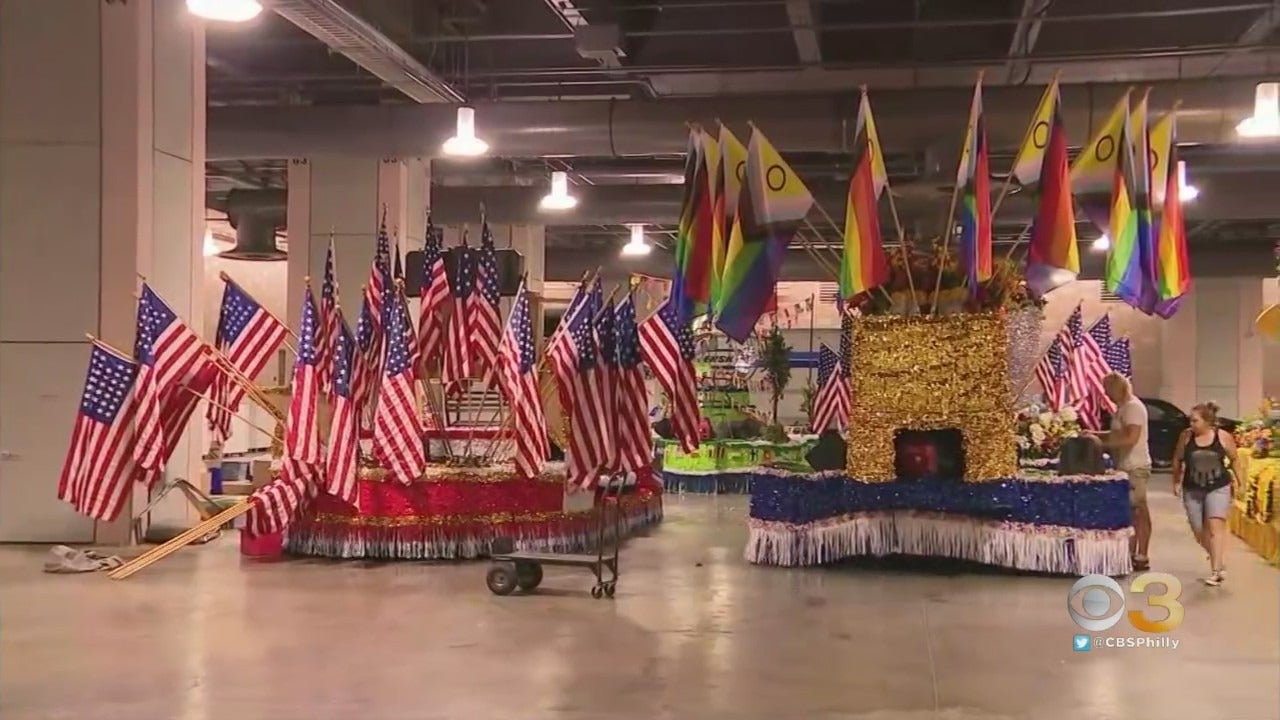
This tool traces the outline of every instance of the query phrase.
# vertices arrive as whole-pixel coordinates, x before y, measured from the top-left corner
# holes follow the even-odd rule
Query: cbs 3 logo
[[[1127,608],[1126,593],[1119,583],[1109,577],[1097,574],[1084,576],[1074,583],[1069,592],[1067,606],[1070,617],[1080,628],[1094,632],[1106,631],[1117,624]],[[1164,633],[1174,630],[1183,622],[1185,608],[1179,601],[1182,590],[1181,582],[1172,575],[1165,573],[1144,573],[1132,579],[1128,592],[1146,597],[1146,607],[1127,611],[1129,622],[1135,629],[1150,633]],[[1158,608],[1164,611],[1164,618],[1152,619],[1146,614],[1146,608]]]

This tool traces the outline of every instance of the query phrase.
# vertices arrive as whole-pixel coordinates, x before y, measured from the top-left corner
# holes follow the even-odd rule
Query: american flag
[[[398,237],[393,244],[393,264],[392,277],[393,281],[403,284],[405,277]]]
[[[426,463],[423,433],[419,416],[409,337],[409,322],[404,302],[393,302],[386,316],[387,324],[385,329],[386,361],[381,378],[380,398],[375,414],[373,441],[374,452],[386,467],[406,485],[422,476]]]
[[[1109,371],[1096,340],[1084,330],[1081,307],[1077,306],[1066,324],[1067,338],[1067,358],[1068,400],[1077,405],[1084,425],[1092,430],[1101,426],[1098,416],[1099,406],[1114,408],[1102,393],[1102,380]]]
[[[357,503],[358,477],[359,431],[360,413],[356,391],[355,374],[359,353],[356,339],[340,313],[338,331],[335,338],[332,362],[334,368],[332,417],[328,443],[328,453],[326,467],[326,492],[340,498],[353,505]]]
[[[1066,361],[1064,340],[1066,336],[1065,330],[1055,338],[1034,369],[1035,374],[1043,389],[1047,400],[1052,409],[1059,410],[1066,402]]]
[[[1132,365],[1130,341],[1126,336],[1112,341],[1104,350],[1104,358],[1111,371],[1118,373],[1128,378],[1132,379]]]
[[[204,395],[213,385],[222,372],[218,365],[207,354],[201,356],[188,376],[179,379],[166,401],[161,413],[165,445],[162,457],[167,460],[173,454],[187,424]],[[160,476],[158,471],[144,472],[140,480],[150,485]]]
[[[824,344],[819,347],[818,366],[818,389],[813,401],[813,413],[812,424],[814,432],[819,433],[832,429],[843,431],[847,426],[850,409],[850,390],[849,381],[842,371],[839,356]]]
[[[515,467],[519,475],[530,478],[538,476],[549,453],[549,443],[546,433],[546,420],[542,406],[539,380],[536,365],[537,358],[533,343],[531,311],[527,289],[522,286],[516,297],[499,349],[499,377],[511,411],[516,442]]]
[[[390,261],[390,242],[386,228],[384,211],[384,217],[378,233],[374,257],[371,264],[370,274],[363,293],[370,310],[370,342],[367,347],[363,345],[365,356],[363,361],[370,374],[376,377],[380,375],[384,353],[384,320],[386,313],[385,302],[390,295],[392,283]],[[376,404],[378,384],[375,379],[367,390],[365,401],[370,410]]]
[[[557,333],[549,349],[554,375],[560,390],[562,410],[569,419],[568,444],[566,458],[568,482],[585,487],[592,487],[600,470],[610,455],[609,446],[611,439],[604,434],[604,400],[600,385],[599,354],[596,344],[595,321],[597,306],[595,299],[599,286],[598,279],[592,292],[580,287],[562,322],[563,330]]]
[[[482,225],[481,241],[478,253],[476,277],[478,300],[472,307],[471,347],[476,361],[475,371],[480,374],[492,367],[497,354],[501,330],[500,309],[500,290],[494,240],[487,222]]]
[[[177,385],[192,374],[206,353],[206,345],[145,282],[139,296],[134,353],[139,365],[138,377],[134,387],[137,417],[136,442],[134,446],[134,459],[140,468],[151,471],[161,470],[169,457],[162,452],[167,445],[164,434],[164,409],[170,398],[178,390]]]
[[[119,355],[96,342],[92,346],[88,372],[80,406],[72,432],[70,445],[59,480],[58,498],[70,504],[79,512],[97,520],[112,521],[118,516],[126,501],[136,468],[134,458],[136,401],[132,389],[139,368],[134,361]]]
[[[617,340],[614,308],[605,303],[602,293],[592,295],[597,312],[595,321],[599,359],[597,373],[602,404],[602,432],[606,442],[606,456],[602,462],[607,470],[614,471],[618,469],[618,424],[619,399],[617,386],[619,373],[617,350]]]
[[[253,494],[255,505],[250,512],[246,523],[254,535],[278,532],[287,527],[303,503],[313,495],[323,467],[323,458],[318,431],[318,408],[320,393],[318,370],[320,360],[318,338],[321,322],[312,290],[308,286],[305,291],[299,341],[291,386],[290,403],[287,416],[281,469],[279,477]]]
[[[234,282],[224,277],[225,284],[217,332],[217,348],[245,380],[253,383],[284,341],[288,331],[284,325]],[[221,374],[215,381],[212,397],[221,407],[210,403],[207,413],[207,421],[216,438],[223,441],[231,435],[231,413],[237,410],[245,392],[244,386]]]
[[[471,321],[476,272],[474,254],[465,244],[457,248],[458,259],[455,274],[450,283],[453,302],[453,309],[446,332],[442,378],[446,390],[452,391],[458,389],[463,381],[471,377],[474,369],[470,353]]]
[[[420,305],[418,325],[418,355],[420,366],[420,377],[426,378],[427,366],[439,356],[443,337],[447,309],[446,302],[450,293],[445,263],[441,251],[441,238],[428,215],[420,296]]]
[[[650,466],[653,458],[652,436],[648,421],[649,406],[645,382],[641,366],[640,341],[633,295],[629,293],[616,308],[617,406],[617,434],[619,469],[623,471],[638,472]]]
[[[1112,342],[1112,329],[1109,314],[1106,314],[1089,327],[1088,334],[1099,348],[1105,348]]]
[[[321,358],[319,368],[320,386],[325,393],[332,397],[331,379],[333,373],[332,360],[334,339],[338,331],[338,309],[337,298],[338,290],[336,276],[334,240],[331,236],[329,243],[324,266],[320,305],[321,327],[318,337],[318,347]]]
[[[356,354],[351,372],[353,385],[352,394],[360,417],[368,420],[365,427],[372,427],[372,398],[380,380],[368,360],[375,352],[377,325],[367,292],[362,299],[361,309],[358,319],[356,331]]]
[[[688,323],[680,320],[676,306],[668,301],[653,315],[640,325],[641,350],[647,364],[660,384],[668,395],[673,432],[685,452],[692,452],[698,448],[699,428],[701,420],[698,404],[696,375],[692,364],[695,352],[692,331]]]

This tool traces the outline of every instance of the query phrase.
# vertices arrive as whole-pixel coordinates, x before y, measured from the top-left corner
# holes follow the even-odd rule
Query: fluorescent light
[[[1250,117],[1246,118],[1237,125],[1237,133],[1243,138],[1272,138],[1280,136],[1280,83],[1269,82],[1257,84],[1255,91],[1255,107],[1254,114]]]
[[[1194,201],[1198,196],[1199,192],[1198,188],[1188,183],[1186,177],[1186,161],[1179,160],[1177,164],[1177,168],[1179,188],[1179,196],[1180,202],[1185,203]]]
[[[630,240],[621,250],[622,256],[634,257],[649,255],[653,247],[646,242],[644,234],[644,225],[638,223],[630,225]]]
[[[227,22],[246,22],[253,19],[262,12],[263,6],[256,0],[186,0],[187,9],[193,14],[208,20]]]
[[[462,106],[457,109],[455,135],[447,140],[442,147],[443,154],[460,157],[476,157],[486,154],[489,148],[488,143],[477,137],[475,131],[475,109],[468,106]]]
[[[1109,250],[1111,245],[1109,237],[1107,234],[1103,234],[1092,242],[1091,249],[1096,252],[1105,252]]]
[[[540,208],[544,210],[559,211],[573,209],[577,204],[577,199],[568,193],[567,173],[562,171],[553,171],[551,177],[551,188],[549,193],[540,200]]]

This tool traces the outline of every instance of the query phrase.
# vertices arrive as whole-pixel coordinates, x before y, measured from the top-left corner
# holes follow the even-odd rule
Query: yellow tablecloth
[[[1229,529],[1270,564],[1280,566],[1280,513],[1276,512],[1275,496],[1280,493],[1280,458],[1251,458],[1247,462],[1246,478],[1235,488],[1233,505],[1228,520]]]

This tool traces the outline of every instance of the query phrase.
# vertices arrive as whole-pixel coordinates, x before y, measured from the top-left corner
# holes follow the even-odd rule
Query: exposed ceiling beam
[[[1030,71],[1030,61],[1026,59],[1032,54],[1040,33],[1044,18],[1053,0],[1023,0],[1023,5],[1019,20],[1014,32],[1008,52],[1009,60],[1006,74],[1008,82],[1017,82],[1019,78],[1028,75]]]
[[[572,31],[579,54],[594,60],[604,67],[615,68],[620,67],[626,56],[621,46],[621,35],[616,25],[611,27],[616,37],[616,41],[599,44],[601,40],[610,37],[610,30],[606,27],[594,28],[584,15],[575,0],[544,0],[549,9]]]
[[[786,10],[798,56],[800,63],[804,65],[820,65],[822,60],[820,44],[815,26],[811,0],[786,0]]]
[[[1246,48],[1255,46],[1265,41],[1280,25],[1280,0],[1276,0],[1269,8],[1260,13],[1250,25],[1241,33],[1236,42],[1237,49],[1227,51],[1220,60],[1219,67]],[[1219,68],[1215,67],[1213,75]]]
[[[274,0],[269,5],[274,11],[326,45],[418,103],[456,103],[464,100],[463,95],[394,41],[367,21],[348,10],[335,0]]]

